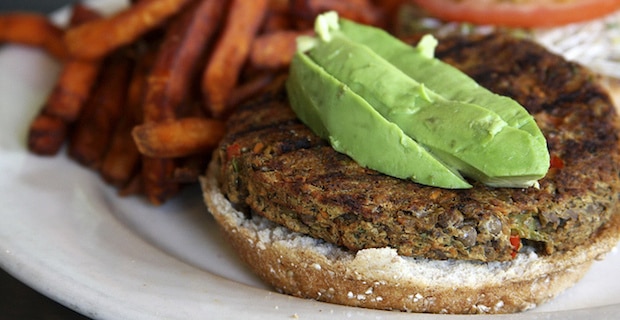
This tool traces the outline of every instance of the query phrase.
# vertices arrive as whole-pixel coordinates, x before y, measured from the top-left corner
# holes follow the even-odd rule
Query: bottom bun
[[[620,233],[620,214],[614,215],[613,220],[589,242],[567,252],[555,253],[549,256],[539,256],[531,249],[525,248],[514,260],[507,262],[480,262],[449,260],[440,261],[399,256],[393,248],[366,249],[352,252],[302,234],[296,233],[256,215],[250,218],[233,207],[220,190],[217,176],[219,169],[215,159],[211,164],[207,176],[201,179],[202,186],[207,207],[225,232],[234,248],[242,259],[266,282],[280,292],[303,298],[309,298],[331,303],[358,307],[415,312],[444,313],[513,313],[533,308],[551,299],[577,282],[587,271],[594,260],[602,259],[618,242]]]

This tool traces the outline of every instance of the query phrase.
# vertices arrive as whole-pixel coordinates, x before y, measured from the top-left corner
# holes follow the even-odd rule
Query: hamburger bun
[[[211,163],[207,175],[201,181],[206,205],[243,261],[266,282],[279,292],[299,297],[344,305],[378,309],[436,313],[511,313],[531,309],[551,299],[580,280],[594,261],[600,259],[616,245],[620,238],[620,214],[615,214],[610,222],[590,241],[568,251],[541,257],[528,248],[519,253],[514,260],[506,262],[482,262],[458,260],[433,260],[399,256],[393,248],[366,249],[355,252],[347,251],[335,245],[289,230],[257,215],[247,218],[245,214],[235,209],[220,190],[218,179],[219,163],[215,158]]]

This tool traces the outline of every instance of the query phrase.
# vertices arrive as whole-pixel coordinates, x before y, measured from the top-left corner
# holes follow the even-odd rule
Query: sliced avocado
[[[404,133],[397,125],[386,120],[362,98],[310,60],[305,54],[298,52],[292,61],[288,80],[286,85],[291,105],[301,120],[321,136],[329,140],[334,149],[350,156],[361,165],[399,178],[410,179],[422,184],[447,188],[468,188],[472,186],[457,172],[446,166]]]
[[[481,86],[474,80],[459,70],[444,62],[433,57],[429,52],[434,52],[434,43],[423,38],[417,47],[410,46],[381,29],[355,23],[345,19],[339,19],[341,32],[352,41],[363,44],[412,78],[424,83],[429,89],[440,93],[446,99],[477,104],[496,113],[511,126],[528,132],[546,147],[546,141],[534,119],[521,105],[511,98],[496,94]]]
[[[493,181],[499,186],[523,187],[532,185],[546,174],[549,162],[544,160],[549,154],[537,138],[530,133],[511,126],[493,111],[475,104],[450,100],[413,79],[365,45],[351,40],[338,30],[331,30],[330,41],[320,41],[307,54],[311,59],[328,73],[353,90],[389,121],[394,123],[413,139],[428,149],[435,155],[466,175],[485,181]]]
[[[291,66],[287,88],[292,106],[302,120],[318,134],[328,139],[336,150],[348,154],[359,163],[387,174],[402,178],[410,178],[421,183],[442,187],[436,182],[458,188],[471,186],[457,173],[462,173],[492,186],[509,187],[525,187],[534,185],[548,172],[549,158],[544,137],[530,114],[514,100],[493,94],[456,69],[434,58],[436,39],[426,36],[416,48],[399,41],[383,31],[339,19],[335,11],[318,16],[315,26],[317,37],[300,39],[297,53]],[[414,166],[407,160],[414,153]]]

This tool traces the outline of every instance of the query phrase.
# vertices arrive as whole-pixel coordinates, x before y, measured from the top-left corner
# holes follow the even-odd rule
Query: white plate
[[[24,148],[28,125],[49,91],[58,69],[54,61],[38,51],[23,47],[5,46],[0,49],[0,196],[0,266],[19,279],[44,294],[90,317],[104,319],[191,319],[195,318],[242,319],[340,319],[344,317],[360,319],[432,319],[459,318],[455,316],[418,315],[345,307],[294,298],[273,292],[245,268],[231,250],[204,207],[198,187],[189,188],[177,199],[161,207],[154,207],[137,198],[120,198],[91,171],[78,166],[64,155],[48,158],[33,156]],[[597,262],[583,281],[553,301],[532,311],[509,317],[517,319],[577,319],[586,315],[598,318],[612,318],[620,313],[620,281],[616,268],[620,262],[620,255],[613,251],[604,262]],[[110,8],[124,2],[106,0],[97,4]]]

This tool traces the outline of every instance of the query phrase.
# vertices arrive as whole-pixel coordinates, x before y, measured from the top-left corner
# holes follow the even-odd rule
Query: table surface
[[[15,11],[34,11],[39,12],[48,13],[61,7],[71,3],[75,3],[77,0],[2,0],[0,3],[0,12]]]
[[[7,273],[0,269],[0,313],[3,319],[35,319],[58,320],[86,320],[87,318],[60,304],[44,296],[17,280]],[[24,11],[48,13],[65,5],[75,2],[70,0],[2,0],[0,3],[0,14],[12,11]]]

